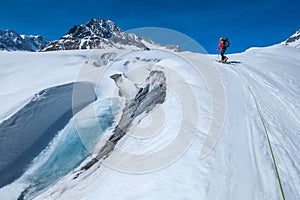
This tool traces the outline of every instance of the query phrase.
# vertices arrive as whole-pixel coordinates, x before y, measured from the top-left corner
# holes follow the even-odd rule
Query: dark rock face
[[[115,25],[115,23],[109,20],[101,19],[92,19],[84,25],[76,25],[71,28],[65,36],[61,37],[61,39],[52,42],[41,50],[44,51],[67,50],[82,49],[99,49],[115,47],[116,48],[124,48],[121,46],[131,45],[141,49],[149,48],[140,41],[143,39],[133,34],[127,34],[121,29]]]
[[[8,30],[4,31],[0,30],[0,50],[15,51],[17,50],[22,51],[38,51],[49,43],[49,40],[46,39],[41,36],[34,36],[20,35],[16,32],[12,30]]]
[[[289,38],[288,39],[286,42],[287,43],[293,42],[300,39],[300,28],[297,32],[296,30],[296,33],[292,36]]]
[[[290,37],[284,42],[287,46],[288,45],[297,46],[295,47],[299,46],[300,42],[300,29],[298,30]],[[293,43],[297,42],[296,43],[298,44],[291,44]]]
[[[114,149],[119,140],[126,134],[130,127],[134,119],[141,114],[145,112],[149,113],[156,105],[164,103],[166,96],[166,89],[167,91],[165,74],[161,71],[151,71],[146,81],[145,87],[139,89],[137,93],[134,98],[127,100],[124,108],[123,109],[123,113],[120,120],[118,124],[114,130],[114,134],[110,137],[106,143],[100,150],[97,156],[80,169],[83,170],[87,170],[97,162],[102,159],[106,159]],[[116,82],[121,78],[121,75],[115,74],[110,77]],[[76,179],[80,172],[75,176]]]

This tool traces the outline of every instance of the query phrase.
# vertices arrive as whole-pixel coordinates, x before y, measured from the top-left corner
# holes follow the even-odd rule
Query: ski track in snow
[[[276,160],[278,164],[281,175],[286,172],[288,177],[295,177],[292,179],[286,180],[282,179],[284,185],[294,185],[299,192],[299,182],[297,184],[297,178],[299,180],[299,171],[300,167],[298,162],[294,162],[299,160],[299,155],[295,154],[299,150],[299,146],[297,141],[292,138],[297,137],[295,133],[299,133],[299,129],[300,125],[299,120],[299,113],[293,108],[297,100],[289,98],[293,96],[284,94],[277,87],[277,91],[272,90],[268,89],[268,95],[272,96],[272,101],[265,102],[261,100],[262,104],[261,109],[264,114],[266,118],[266,122],[270,133],[270,139],[274,148]],[[265,95],[266,89],[267,88],[271,87],[265,83],[260,78],[261,82],[256,76],[256,80],[257,85],[265,85],[264,90],[262,88],[257,91],[265,91],[256,93],[262,97]],[[296,124],[291,126],[292,129],[288,128],[292,123]],[[291,198],[294,198],[298,195],[294,194]],[[251,81],[255,81],[250,75]],[[290,190],[289,186],[286,189]],[[275,106],[277,109],[273,109]],[[273,88],[275,86],[272,84]],[[285,137],[288,135],[290,137]],[[289,182],[289,184],[285,183]]]
[[[249,49],[245,53],[229,55],[230,59],[238,62],[231,65],[225,65],[221,63],[215,63],[223,79],[226,95],[226,117],[222,133],[217,144],[210,154],[205,159],[199,159],[199,150],[204,140],[204,133],[206,129],[202,127],[199,131],[191,146],[183,156],[171,165],[158,171],[142,174],[123,173],[112,169],[104,165],[97,164],[74,180],[72,172],[59,180],[36,196],[35,199],[112,199],[116,200],[131,199],[203,199],[226,200],[270,200],[278,200],[282,199],[266,137],[252,96],[247,86],[252,90],[267,127],[286,198],[288,200],[300,199],[300,159],[299,150],[300,116],[299,91],[300,85],[299,50],[281,45],[276,45],[271,47]],[[207,92],[203,85],[199,86],[193,80],[188,81],[203,97],[203,121],[210,121],[209,102],[206,98]],[[126,70],[133,64],[147,63],[147,59],[139,60],[132,58],[132,60],[117,60],[121,63],[126,63]],[[12,184],[0,189],[0,196],[5,194],[6,200],[13,196],[8,195],[14,185]],[[166,59],[161,54],[157,54],[157,62],[173,63]],[[134,140],[128,143],[121,141],[122,146],[135,145]],[[14,183],[18,187],[23,187],[22,183]],[[162,136],[155,141],[167,139]],[[80,165],[82,166],[88,161],[86,160]],[[148,55],[141,53],[141,57]],[[282,58],[281,54],[288,55]],[[153,62],[153,57],[149,58]]]
[[[298,84],[294,85],[289,83],[296,83],[298,78],[295,74],[285,73],[278,70],[282,65],[278,64],[278,62],[270,60],[256,64],[257,63],[252,64],[246,59],[242,61],[240,57],[242,63],[238,67],[233,65],[232,69],[240,75],[244,79],[254,92],[255,97],[258,99],[259,108],[261,111],[265,120],[269,134],[279,172],[285,193],[286,199],[297,199],[299,196],[300,165],[299,160],[299,146],[297,141],[295,138],[299,137],[300,118],[299,113],[299,104],[297,100],[297,90]],[[263,148],[255,148],[261,158],[255,161],[260,165],[261,165],[260,161],[266,160],[268,165],[272,165],[271,170],[275,171],[273,165],[270,161],[270,153],[268,150],[266,142],[262,141],[266,147],[263,153]],[[280,62],[282,62],[287,69],[288,67],[289,59]],[[273,186],[276,188],[278,196],[277,196],[280,200],[279,188],[278,184]],[[266,165],[258,167],[260,170],[266,167]],[[257,122],[257,131],[259,131],[259,122]],[[273,57],[278,53],[282,53],[275,51]],[[270,98],[265,98],[267,94]],[[267,139],[261,136],[265,141]],[[286,179],[284,177],[293,177]],[[273,174],[269,174],[270,178]],[[262,130],[260,133],[259,134],[263,134]],[[272,196],[272,199],[277,198]]]
[[[239,125],[233,123],[231,127],[238,126],[241,128],[233,134],[241,135],[241,138],[234,138],[237,136],[233,136],[228,142],[235,141],[239,143],[244,142],[240,145],[235,145],[236,148],[234,152],[244,153],[236,157],[236,162],[244,162],[245,165],[237,168],[241,171],[236,175],[240,178],[243,174],[247,174],[248,179],[244,178],[240,179],[244,181],[244,186],[249,190],[236,194],[247,194],[252,193],[253,196],[247,195],[235,199],[281,199],[276,190],[277,185],[276,179],[272,175],[271,160],[264,160],[264,156],[268,156],[268,148],[263,130],[263,127],[259,119],[259,116],[255,107],[255,103],[250,94],[250,92],[244,82],[237,69],[230,69],[236,75],[236,81],[230,80],[230,85],[235,88],[230,91],[235,91],[241,96],[237,96],[236,101],[233,106],[241,106],[241,108],[234,111],[241,114],[234,118],[239,120],[233,121]],[[261,184],[269,181],[269,185]],[[236,190],[241,186],[237,184],[235,190]],[[243,63],[238,66],[243,68]],[[240,91],[236,88],[243,87]],[[234,181],[238,183],[243,183],[239,181]]]

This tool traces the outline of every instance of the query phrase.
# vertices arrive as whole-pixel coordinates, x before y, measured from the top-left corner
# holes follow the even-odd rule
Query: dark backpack
[[[222,40],[223,42],[225,47],[229,47],[230,46],[230,42],[229,42],[228,38],[223,38]]]

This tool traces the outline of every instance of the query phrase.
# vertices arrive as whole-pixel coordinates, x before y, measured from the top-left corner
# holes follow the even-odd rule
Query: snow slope
[[[205,55],[188,52],[177,53],[158,50],[130,52],[127,56],[125,51],[117,50],[108,54],[113,56],[97,56],[108,52],[102,49],[98,55],[88,51],[54,52],[43,54],[18,53],[10,54],[1,51],[0,67],[3,79],[1,79],[1,105],[8,105],[1,109],[1,119],[9,117],[36,93],[42,89],[71,82],[78,79],[92,82],[97,86],[95,90],[99,100],[77,113],[41,154],[35,158],[26,171],[18,180],[0,189],[0,196],[6,199],[17,199],[20,195],[26,199],[199,199],[250,199],[282,199],[263,125],[258,113],[259,109],[266,124],[286,199],[300,199],[300,158],[299,154],[300,112],[299,95],[300,49],[280,44],[264,48],[252,48],[243,53],[230,55],[231,64],[215,63],[216,55]],[[130,173],[130,167],[140,163],[139,167],[143,167],[143,160],[138,159],[129,166],[121,164],[127,163],[117,152],[109,156],[123,162],[117,164],[128,169],[111,167],[114,160],[96,164],[87,170],[75,175],[92,157],[81,150],[85,147],[95,155],[97,151],[92,150],[102,143],[87,145],[91,141],[107,139],[112,133],[112,128],[120,117],[120,110],[122,99],[118,97],[116,86],[109,76],[118,73],[123,74],[127,81],[142,85],[150,70],[162,70],[166,75],[168,90],[165,102],[151,113],[142,115],[136,122],[139,126],[132,128],[116,147],[137,154],[154,153],[168,147],[177,137],[178,129],[186,124],[190,125],[184,135],[192,138],[188,146],[181,151],[170,163],[148,170]],[[199,76],[193,67],[187,63],[199,64],[206,69],[216,65],[224,85],[226,100],[215,103],[221,105],[225,103],[226,112],[221,134],[216,145],[206,157],[199,156],[206,140],[206,134],[213,119],[213,103],[207,83],[213,80],[206,80],[204,76]],[[158,134],[153,134],[147,126],[157,119],[165,121]],[[149,163],[161,163],[169,157],[161,154]],[[97,132],[96,122],[92,120],[94,114],[101,125],[101,133]],[[188,94],[185,85],[189,86],[195,95],[196,101]],[[39,180],[31,177],[43,177],[44,171],[49,180],[42,180],[39,186]],[[97,133],[89,138],[79,138],[88,133]],[[139,132],[143,133],[146,138],[136,137]],[[189,135],[190,130],[196,130],[194,137]],[[120,100],[111,101],[110,96]],[[186,109],[189,114],[183,118]],[[159,109],[165,110],[163,116]],[[124,90],[131,88],[125,85]],[[100,60],[110,58],[104,62]],[[100,66],[96,63],[104,63]],[[185,96],[183,102],[181,96]],[[109,69],[104,67],[110,65]],[[84,143],[79,147],[80,142]]]

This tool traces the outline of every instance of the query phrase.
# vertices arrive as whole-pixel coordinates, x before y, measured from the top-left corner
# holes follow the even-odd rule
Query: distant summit
[[[284,44],[298,48],[300,48],[300,30],[299,28],[296,32],[285,41],[283,42]]]
[[[159,48],[168,49],[176,51],[182,51],[178,45],[170,45],[162,46],[145,37],[140,37],[132,33],[126,33],[111,20],[106,20],[102,18],[98,19],[93,18],[85,24],[76,25],[71,28],[66,35],[62,36],[59,40],[55,40],[49,41],[41,36],[21,35],[12,30],[0,31],[0,50],[15,51],[17,50],[22,51],[47,51],[68,50],[91,49],[107,49],[111,48],[122,49],[135,49],[150,50],[150,48]]]
[[[85,24],[76,25],[70,29],[68,33],[59,40],[52,41],[52,42],[42,49],[42,51],[67,50],[82,49],[98,49],[115,48],[122,49],[130,46],[135,48],[142,49],[148,49],[150,45],[155,45],[152,41],[139,37],[134,34],[128,34],[118,27],[115,23],[110,20],[100,19],[94,19],[94,18]]]
[[[29,35],[31,36],[24,35],[20,35],[16,32],[12,30],[6,30],[4,31],[0,30],[0,50],[15,51],[38,51],[44,47],[50,42],[46,39],[41,36],[35,36]]]
[[[50,40],[46,39],[39,35],[36,36],[32,35],[20,35],[25,42],[27,43],[31,50],[35,51],[39,51],[43,48],[50,43]]]

